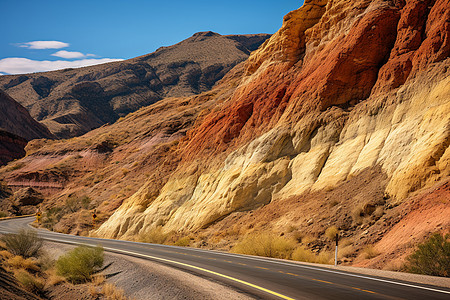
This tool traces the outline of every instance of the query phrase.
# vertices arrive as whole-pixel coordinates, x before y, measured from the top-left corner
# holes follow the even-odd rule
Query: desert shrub
[[[362,224],[364,217],[364,210],[362,205],[360,205],[353,209],[351,215],[354,222],[359,225]]]
[[[76,198],[72,196],[73,197],[68,197],[65,201],[65,207],[70,211],[68,212],[74,213],[80,209],[79,202],[78,198]]]
[[[368,245],[362,250],[363,252],[363,257],[366,259],[371,259],[379,255],[380,254],[378,250],[372,245]]]
[[[0,211],[0,218],[3,218],[8,216],[8,213],[3,211]]]
[[[6,250],[1,250],[0,253],[0,259],[6,259],[10,258],[14,256],[15,255]]]
[[[164,233],[162,226],[159,226],[155,228],[144,232],[140,234],[138,240],[141,242],[148,243],[163,244],[168,239],[169,235],[170,234]]]
[[[21,257],[27,258],[37,256],[42,246],[43,240],[37,235],[37,231],[30,229],[21,229],[18,233],[10,234],[6,234],[0,239],[5,243],[7,250],[13,254],[23,256]]]
[[[94,247],[80,246],[75,248],[59,258],[56,262],[56,266],[57,274],[64,277],[69,281],[73,283],[80,283],[90,281],[93,274],[101,268],[103,264],[103,247]]]
[[[343,246],[338,248],[338,257],[341,258],[348,257],[352,256],[355,252],[354,247],[350,245],[348,246]]]
[[[183,246],[185,247],[190,245],[191,241],[191,239],[190,238],[186,236],[187,237],[183,237],[177,240],[174,244],[176,246]]]
[[[42,293],[43,291],[44,285],[44,281],[40,278],[34,276],[28,272],[22,269],[19,269],[14,272],[15,277],[22,286],[26,289],[34,293]]]
[[[450,277],[450,233],[444,236],[439,233],[435,233],[427,240],[425,242],[418,245],[416,251],[407,257],[406,270],[410,272],[435,276]]]
[[[36,261],[35,261],[30,258],[24,258],[20,256],[17,255],[9,258],[5,261],[6,265],[7,265],[14,269],[22,269],[32,271],[39,271],[39,267],[36,265]]]
[[[336,234],[340,233],[339,232],[338,228],[336,226],[332,226],[328,228],[327,228],[325,232],[326,237],[330,240],[333,241],[337,240],[336,239]]]
[[[46,211],[42,220],[42,223],[44,227],[48,229],[53,230],[53,226],[63,217],[64,213],[63,209],[60,207],[52,207]]]
[[[332,253],[330,252],[322,252],[318,254],[313,253],[311,250],[307,249],[304,247],[300,246],[295,249],[292,254],[292,259],[298,261],[309,262],[314,263],[329,264],[332,258]]]
[[[85,209],[89,209],[90,204],[92,200],[90,197],[86,196],[82,196],[80,199],[81,207]]]
[[[239,253],[253,255],[286,259],[290,258],[296,243],[294,241],[288,240],[280,236],[273,234],[257,233],[247,235],[239,242],[233,247],[231,251],[235,253]]]

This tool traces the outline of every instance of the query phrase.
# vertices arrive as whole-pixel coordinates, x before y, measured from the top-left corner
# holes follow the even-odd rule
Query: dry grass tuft
[[[292,259],[298,261],[308,262],[313,263],[327,264],[331,264],[332,262],[333,254],[330,252],[322,252],[318,254],[316,254],[302,246],[300,246],[295,249],[292,254]]]
[[[127,298],[124,293],[123,289],[121,289],[112,284],[108,283],[105,283],[102,288],[102,292],[108,300],[127,300]]]
[[[191,244],[191,240],[190,237],[186,236],[187,237],[183,237],[177,240],[174,244],[176,246],[182,246],[186,247],[190,245]]]
[[[65,278],[56,274],[56,270],[54,269],[50,269],[46,271],[45,270],[46,278],[46,284],[49,286],[55,286],[60,284],[66,282]]]
[[[338,228],[336,226],[332,226],[328,228],[327,228],[325,232],[325,235],[329,240],[334,241],[336,240],[336,236],[339,232]]]
[[[0,258],[2,258],[6,259],[10,258],[14,256],[15,255],[6,250],[1,250],[0,253]]]
[[[100,274],[99,275],[93,276],[92,281],[92,283],[96,286],[103,285],[101,284],[105,283],[106,279],[104,275]]]
[[[231,252],[238,253],[261,256],[287,259],[291,257],[292,252],[295,247],[295,241],[289,240],[274,234],[260,233],[253,233],[246,236],[231,249]]]
[[[368,245],[362,250],[363,252],[363,257],[366,259],[371,259],[379,255],[381,253],[378,250],[377,251],[373,245]]]
[[[139,234],[138,240],[141,242],[148,243],[163,244],[168,239],[169,235],[169,234],[163,232],[163,230],[162,226],[159,226],[155,228]]]
[[[36,261],[33,260],[29,258],[26,259],[21,256],[13,256],[5,261],[5,264],[14,269],[21,269],[33,271],[39,271],[39,267],[36,265]]]
[[[345,245],[347,246],[342,246],[338,248],[338,257],[340,258],[351,257],[355,252],[354,247],[351,245]]]

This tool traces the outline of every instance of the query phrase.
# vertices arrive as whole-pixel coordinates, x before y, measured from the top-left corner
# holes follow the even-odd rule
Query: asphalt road
[[[101,245],[108,251],[147,259],[187,271],[194,274],[214,279],[241,291],[263,299],[409,299],[450,299],[450,289],[378,277],[374,277],[286,261],[191,248],[180,247],[115,240],[84,237],[62,234],[39,229],[39,235],[46,240],[72,244]],[[0,221],[0,233],[16,232],[19,228],[27,226],[35,217],[27,217]]]

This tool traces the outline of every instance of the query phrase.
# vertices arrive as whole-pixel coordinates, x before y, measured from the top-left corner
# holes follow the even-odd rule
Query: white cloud
[[[58,41],[30,41],[32,42],[22,43],[18,44],[19,47],[22,47],[30,49],[58,49],[68,47],[69,45],[70,44]]]
[[[72,61],[65,61],[61,60],[53,61],[40,61],[32,60],[25,58],[16,58],[6,58],[0,60],[0,72],[11,74],[18,74],[38,72],[58,70],[68,68],[76,68],[117,61],[121,61],[124,59],[113,59],[109,58],[95,59],[84,59]]]
[[[80,52],[61,50],[54,53],[50,55],[54,56],[68,59],[83,58],[90,55],[86,55]]]

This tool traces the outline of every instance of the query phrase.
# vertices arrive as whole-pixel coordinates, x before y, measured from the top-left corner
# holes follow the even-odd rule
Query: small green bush
[[[418,245],[416,251],[407,257],[406,270],[410,272],[415,273],[436,276],[450,277],[450,233],[444,236],[439,233],[434,233],[428,240],[423,243]]]
[[[21,269],[16,271],[15,270],[14,274],[18,282],[26,289],[31,292],[39,294],[43,292],[44,286],[44,281],[40,278],[36,277],[32,275],[28,272],[25,270]]]
[[[253,234],[246,236],[232,248],[231,252],[245,254],[261,256],[286,259],[290,258],[292,252],[295,247],[295,242],[274,234],[258,233]]]
[[[8,216],[8,213],[3,211],[0,211],[0,218],[3,218]]]
[[[37,256],[42,246],[43,240],[37,235],[37,231],[32,229],[21,229],[18,233],[12,234],[5,234],[1,239],[5,244],[8,251],[15,255],[19,255],[25,258],[33,257]]]
[[[69,281],[73,283],[81,283],[90,281],[95,273],[102,267],[104,259],[102,247],[94,247],[80,246],[61,256],[56,262],[56,266],[57,274],[64,277]]]

